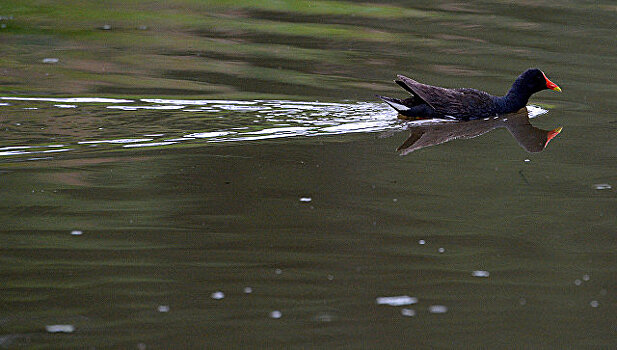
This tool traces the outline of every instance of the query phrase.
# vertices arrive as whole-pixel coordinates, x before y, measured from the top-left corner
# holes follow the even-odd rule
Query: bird
[[[547,89],[561,92],[561,88],[547,78],[545,74],[538,68],[530,68],[525,71],[516,79],[511,88],[504,96],[495,96],[483,91],[470,88],[461,88],[451,89],[423,84],[403,75],[397,75],[396,83],[412,95],[408,98],[400,99],[376,95],[397,111],[401,119],[430,119],[434,118],[464,120],[480,119],[515,112],[526,106],[529,99],[534,93]]]

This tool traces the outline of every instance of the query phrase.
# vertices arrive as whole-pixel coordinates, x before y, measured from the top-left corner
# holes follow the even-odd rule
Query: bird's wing
[[[425,102],[440,114],[447,115],[458,118],[477,118],[484,117],[491,114],[494,106],[491,95],[487,93],[473,89],[450,89],[423,84],[402,75],[398,75],[398,79],[407,87],[406,89]]]

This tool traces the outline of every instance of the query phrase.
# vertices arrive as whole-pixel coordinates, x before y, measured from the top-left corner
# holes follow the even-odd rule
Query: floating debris
[[[608,190],[612,189],[612,186],[609,184],[603,183],[605,184],[594,184],[592,187],[596,190]]]
[[[59,61],[59,59],[57,58],[44,58],[42,61],[43,63],[50,64],[58,63]]]
[[[223,299],[225,297],[224,293],[220,291],[217,291],[211,294],[211,298],[217,300]]]
[[[405,295],[403,296],[381,297],[376,298],[376,300],[377,304],[382,305],[398,306],[414,304],[418,302],[418,298]]]
[[[404,308],[402,309],[401,310],[401,315],[408,317],[411,317],[416,316],[416,311],[413,309],[408,308]]]
[[[157,307],[157,311],[162,313],[166,313],[169,312],[170,308],[168,305],[160,305]]]
[[[473,271],[471,275],[474,277],[488,277],[490,276],[490,272],[489,271],[479,270],[475,270],[477,271]]]
[[[83,234],[83,231],[79,230],[73,230],[72,232],[71,230],[71,235],[76,235],[74,236],[81,235]]]
[[[447,313],[448,309],[446,306],[442,305],[431,305],[432,306],[429,306],[428,310],[430,313],[439,314]]]
[[[282,317],[282,315],[281,311],[275,310],[271,312],[270,311],[269,317],[274,319],[278,319]]]
[[[46,331],[50,333],[71,333],[75,331],[75,327],[72,325],[49,325],[45,326]]]

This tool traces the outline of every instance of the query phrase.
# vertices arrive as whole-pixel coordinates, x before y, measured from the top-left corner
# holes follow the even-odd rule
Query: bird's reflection
[[[561,132],[561,127],[550,131],[537,128],[531,125],[527,109],[524,108],[516,112],[489,119],[465,121],[434,122],[426,120],[419,123],[416,121],[412,122],[405,128],[411,132],[409,137],[402,145],[397,148],[401,155],[405,155],[420,149],[444,143],[456,139],[467,139],[476,137],[497,128],[506,128],[514,137],[522,148],[529,152],[539,152],[545,149],[551,139]]]

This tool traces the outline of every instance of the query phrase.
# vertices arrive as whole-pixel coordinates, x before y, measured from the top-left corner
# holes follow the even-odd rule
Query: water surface
[[[242,5],[229,1],[178,0],[161,3],[82,1],[80,7],[60,2],[6,1],[0,4],[0,242],[0,348],[549,348],[611,348],[616,346],[616,165],[614,73],[617,58],[614,25],[617,8],[610,2],[476,2],[360,3],[340,1],[267,1]],[[418,125],[404,123],[373,95],[405,96],[392,80],[398,72],[425,83],[450,87],[477,87],[495,94],[505,93],[518,73],[536,65],[564,90],[561,95],[547,90],[532,96],[532,125],[541,130],[564,129],[542,152],[530,153],[504,128],[419,149],[403,157],[395,151]]]

